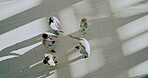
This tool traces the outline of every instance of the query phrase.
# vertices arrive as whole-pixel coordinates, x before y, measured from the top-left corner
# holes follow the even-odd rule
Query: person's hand
[[[72,38],[72,35],[69,34],[68,36]]]
[[[53,36],[56,38],[59,36],[55,35]]]
[[[64,33],[61,29],[60,32]]]
[[[56,47],[53,47],[54,50]]]

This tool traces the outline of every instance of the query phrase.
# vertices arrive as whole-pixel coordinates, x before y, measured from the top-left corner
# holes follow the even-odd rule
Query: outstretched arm
[[[50,47],[47,45],[42,45],[49,50],[56,48],[54,47]]]
[[[78,40],[82,40],[81,37],[75,37],[71,35],[67,35],[70,37]]]
[[[54,34],[49,32],[45,32],[45,34],[52,36],[56,38],[57,38],[57,35]]]

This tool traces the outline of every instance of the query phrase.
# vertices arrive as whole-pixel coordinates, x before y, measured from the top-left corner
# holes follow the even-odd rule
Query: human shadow
[[[136,59],[138,57],[142,56],[147,54],[147,50],[145,49],[142,50],[137,52],[133,54],[126,57],[127,56],[119,55],[121,56],[117,55],[119,56],[109,57],[108,59],[104,59],[103,61],[105,64],[100,68],[96,68],[96,70],[92,72],[90,72],[81,78],[92,78],[93,76],[97,76],[97,78],[100,78],[102,73],[103,75],[107,76],[105,78],[107,77],[108,78],[108,77],[113,78],[117,78],[121,76],[119,75],[123,75],[127,78],[129,77],[129,75],[133,76],[131,75],[133,74],[129,74],[128,76],[128,72],[131,73],[133,73],[133,69],[132,71],[131,68],[134,67],[139,64],[147,60],[148,58],[146,57],[144,57],[138,60],[133,60]],[[113,75],[109,76],[111,75],[109,74],[115,74]],[[129,63],[128,65],[128,61],[129,59]],[[113,62],[110,62],[111,61]]]
[[[68,65],[79,60],[84,58],[84,56],[82,55],[79,56],[73,59],[65,61],[66,62],[60,62],[58,61],[57,65],[53,67],[51,66],[46,65],[42,63],[39,64],[35,66],[30,68],[26,68],[24,69],[25,75],[37,73],[38,72],[53,72],[55,70],[67,67]],[[66,56],[70,55],[76,51],[73,49],[69,51],[71,52],[65,55],[68,55]],[[46,75],[48,78],[47,74],[48,75],[50,76],[52,74],[48,74],[46,73]],[[35,72],[36,70],[37,72]],[[57,58],[58,58],[58,57],[57,56]],[[40,70],[41,69],[43,70]],[[37,71],[37,70],[38,70],[39,71]]]
[[[18,50],[29,46],[39,42],[38,40],[37,42],[37,38],[41,36],[39,35],[37,36],[36,36],[30,39],[22,41],[23,42],[19,42],[11,46],[5,48],[0,51],[0,56],[2,56],[10,54],[10,52]]]
[[[130,6],[137,6],[141,4],[147,3],[148,1],[147,0],[143,0],[140,2],[136,3]]]
[[[7,23],[3,25],[3,24],[0,26],[0,29],[4,29],[6,30],[2,30],[0,33],[1,34],[5,33],[9,31],[17,28],[24,25],[36,20],[43,17],[48,17],[51,15],[49,14],[56,11],[54,4],[53,6],[53,3],[55,3],[53,0],[42,0],[44,1],[40,4],[32,8],[17,14],[13,16],[8,18],[1,21],[0,21],[1,23],[5,22],[4,23],[7,22]],[[73,1],[73,3],[67,3],[69,4],[65,6],[61,6],[56,9],[60,10],[66,7],[70,6],[79,2],[78,0],[77,1]],[[13,20],[14,19],[17,21],[13,22],[9,22],[9,21]],[[47,7],[51,6],[49,10]],[[32,12],[32,11],[36,11],[37,12]],[[58,3],[60,2],[56,3],[57,4],[60,4]],[[52,5],[49,5],[50,4]],[[61,9],[58,9],[59,8]],[[41,10],[38,10],[39,9]],[[26,14],[28,15],[25,15]]]
[[[129,77],[132,78],[148,78],[148,74],[143,74],[145,75],[140,75],[133,77]]]

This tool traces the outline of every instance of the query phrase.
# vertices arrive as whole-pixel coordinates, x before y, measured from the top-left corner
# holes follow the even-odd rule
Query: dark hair
[[[48,56],[44,58],[46,59],[43,60],[44,65],[45,63],[46,65],[49,59]]]
[[[86,18],[82,18],[81,20],[82,22],[86,22],[88,20]]]
[[[50,23],[53,22],[54,18],[53,20],[53,17],[50,17],[49,20]]]
[[[46,39],[47,37],[48,39],[48,35],[46,34],[42,34],[42,38]]]

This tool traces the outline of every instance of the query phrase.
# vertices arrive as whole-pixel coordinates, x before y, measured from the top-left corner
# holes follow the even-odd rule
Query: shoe
[[[58,63],[58,61],[53,62],[56,63]]]
[[[52,41],[52,44],[56,43],[54,42],[56,41]]]
[[[88,58],[88,56],[83,57],[86,58]]]
[[[79,46],[74,47],[77,49],[79,49]]]
[[[53,56],[54,59],[57,57]]]
[[[52,50],[49,52],[56,53],[56,51],[54,50]]]

